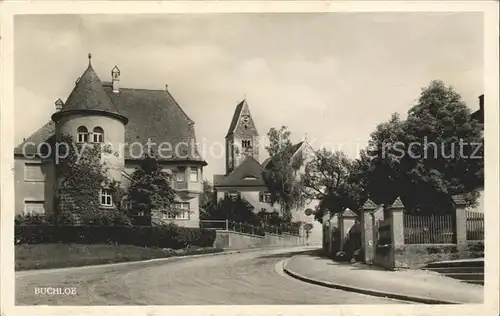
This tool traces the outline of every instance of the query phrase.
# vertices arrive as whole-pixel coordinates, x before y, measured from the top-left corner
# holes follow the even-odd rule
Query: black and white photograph
[[[2,273],[2,315],[12,316],[15,311],[48,313],[57,306],[79,315],[81,307],[157,307],[173,315],[186,312],[167,308],[198,307],[200,314],[238,314],[240,305],[250,314],[297,313],[317,314],[314,306],[329,307],[337,314],[341,306],[377,306],[372,312],[405,314],[418,306],[441,305],[441,313],[456,313],[469,305],[476,314],[498,315],[498,164],[498,3],[489,0],[461,5],[447,0],[422,9],[376,10],[377,5],[352,1],[355,10],[306,5],[301,13],[295,3],[279,0],[272,9],[242,4],[209,6],[203,1],[173,5],[163,2],[144,4],[144,12],[126,7],[126,1],[87,11],[61,0],[69,9],[22,14],[24,6],[12,4],[2,17],[2,230]],[[233,307],[216,313],[207,306]],[[273,311],[258,310],[263,306],[274,306]],[[438,312],[427,307],[421,314]]]

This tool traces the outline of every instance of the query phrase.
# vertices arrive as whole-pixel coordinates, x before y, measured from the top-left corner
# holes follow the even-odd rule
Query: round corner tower
[[[57,111],[52,115],[52,119],[55,123],[55,135],[57,140],[61,140],[63,135],[69,135],[73,141],[84,145],[101,144],[105,145],[113,151],[103,157],[108,171],[108,175],[111,180],[121,181],[122,172],[125,164],[123,154],[125,142],[125,126],[128,122],[127,118],[119,113],[108,94],[105,90],[101,81],[93,69],[90,61],[92,56],[89,53],[89,63],[88,67],[82,75],[76,82],[75,86],[64,105],[60,99],[56,103],[56,107]],[[113,88],[112,93],[119,93],[118,89],[114,90],[115,84],[118,88],[119,76],[119,71],[117,67],[112,70]]]

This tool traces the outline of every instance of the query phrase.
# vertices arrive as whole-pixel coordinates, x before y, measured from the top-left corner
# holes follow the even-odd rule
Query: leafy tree
[[[326,149],[322,149],[317,151],[312,160],[307,163],[305,167],[305,171],[302,177],[302,182],[304,186],[304,191],[307,197],[311,199],[315,199],[320,201],[319,207],[314,214],[316,220],[321,221],[324,213],[327,209],[330,213],[341,213],[345,208],[349,208],[355,211],[359,209],[366,199],[366,191],[359,176],[361,169],[360,161],[354,161],[350,159],[341,151],[337,151],[333,152]]]
[[[59,180],[59,193],[55,199],[56,211],[56,224],[71,224],[80,223],[86,225],[90,224],[97,225],[129,225],[129,219],[122,209],[119,203],[110,208],[102,208],[100,198],[100,192],[102,188],[107,188],[115,195],[122,191],[119,183],[108,176],[108,167],[104,155],[111,153],[109,146],[102,144],[76,143],[70,135],[61,135],[54,145],[59,149],[59,155],[55,157],[56,175]]]
[[[403,202],[409,211],[435,213],[447,212],[453,209],[452,196],[460,194],[466,198],[468,205],[472,206],[476,203],[478,194],[477,189],[483,182],[484,176],[483,142],[479,125],[470,116],[470,111],[462,100],[460,95],[441,81],[432,81],[428,87],[424,88],[417,103],[409,110],[407,119],[403,121],[395,114],[389,121],[378,126],[375,132],[371,135],[370,147],[366,152],[371,159],[369,169],[365,174],[365,178],[370,196],[376,203],[391,203],[397,196],[401,196]]]
[[[305,222],[299,221],[289,221],[282,216],[276,211],[272,212],[261,211],[257,213],[257,214],[262,221],[263,226],[266,227],[269,232],[283,232],[298,233],[300,228]]]
[[[234,199],[228,198],[220,199],[217,204],[214,208],[214,211],[210,215],[210,219],[217,220],[223,220],[227,219],[233,222],[239,222],[257,226],[261,224],[261,218],[256,214],[252,210],[248,204],[239,196]]]
[[[210,219],[212,214],[214,213],[217,207],[216,200],[215,202],[213,188],[209,181],[205,180],[202,183],[202,193],[200,196],[200,219]]]
[[[141,213],[147,218],[149,223],[151,223],[152,211],[154,210],[175,215],[181,211],[173,207],[175,196],[175,192],[171,185],[171,174],[163,170],[157,159],[153,154],[150,153],[145,155],[141,161],[139,167],[131,174],[131,183],[125,199],[131,210],[135,213]]]
[[[271,205],[279,204],[281,209],[282,215],[286,222],[291,222],[292,217],[291,210],[296,207],[300,207],[304,205],[305,201],[302,184],[299,178],[299,171],[303,163],[303,158],[299,155],[294,155],[295,149],[290,139],[290,132],[284,125],[278,130],[272,127],[268,133],[269,144],[266,148],[270,157],[270,161],[263,173],[263,179],[269,191],[270,195]]]
[[[405,125],[405,121],[401,120],[399,114],[394,113],[388,121],[378,125],[372,134],[369,141],[367,150],[360,153],[359,166],[363,169],[359,177],[364,180],[371,199],[378,204],[389,204],[405,192],[400,188],[405,185],[404,177],[405,171],[401,168],[405,167],[400,163],[402,158],[407,159],[401,154],[401,150],[406,150],[407,146],[407,138]]]
[[[200,205],[205,205],[208,203],[213,201],[214,199],[213,195],[214,193],[213,188],[211,184],[208,180],[203,180],[202,183],[202,193],[200,197]]]

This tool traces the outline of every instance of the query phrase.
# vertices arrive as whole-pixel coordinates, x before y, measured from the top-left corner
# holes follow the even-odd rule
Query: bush
[[[51,225],[53,221],[52,217],[49,216],[51,215],[44,215],[33,214],[20,215],[20,214],[15,217],[15,225]]]
[[[216,235],[215,231],[198,228],[193,228],[179,227],[173,224],[164,226],[136,226],[132,227],[122,226],[68,226],[34,225],[27,226],[17,225],[15,228],[15,244],[69,243],[84,244],[117,244],[177,249],[188,247],[213,247]]]

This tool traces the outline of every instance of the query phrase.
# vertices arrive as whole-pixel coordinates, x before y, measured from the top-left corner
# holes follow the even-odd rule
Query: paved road
[[[16,274],[16,305],[179,305],[260,304],[393,304],[401,302],[321,287],[305,283],[285,275],[281,268],[284,259],[291,257],[298,249],[281,249],[187,259],[169,262],[153,262],[136,265],[128,265],[69,269],[57,271],[37,271],[21,272]],[[66,288],[69,294],[71,288],[75,288],[77,295],[35,295],[35,288],[42,287]]]

